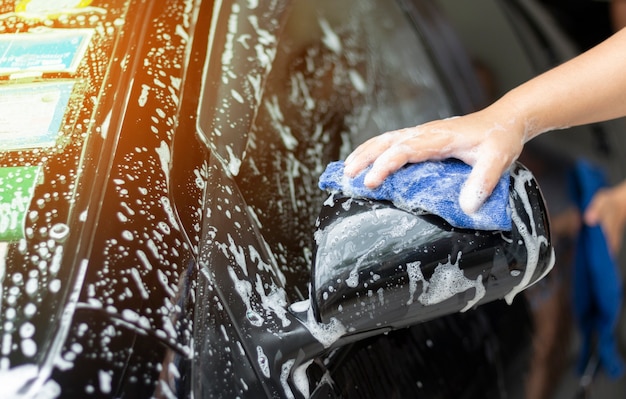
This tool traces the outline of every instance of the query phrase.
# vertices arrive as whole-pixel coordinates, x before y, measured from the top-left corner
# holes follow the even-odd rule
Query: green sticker
[[[34,193],[34,189],[40,175],[41,167],[35,166],[28,166],[24,167],[0,167],[0,241],[15,241],[24,238],[25,218]]]

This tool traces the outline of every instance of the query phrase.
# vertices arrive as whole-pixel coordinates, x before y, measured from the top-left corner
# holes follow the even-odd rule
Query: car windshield
[[[290,2],[268,2],[246,6],[230,1],[220,2],[214,14],[211,55],[205,69],[203,94],[198,109],[199,133],[228,171],[235,176],[246,201],[255,212],[264,235],[283,272],[287,274],[291,289],[297,291],[296,297],[305,297],[311,254],[313,225],[324,195],[317,187],[317,179],[328,162],[345,157],[355,145],[381,132],[451,115],[452,107],[421,36],[412,22],[397,3],[384,0],[316,1],[297,0]]]
[[[0,298],[0,312],[10,321],[3,324],[3,368],[45,356],[46,352],[38,343],[46,341],[43,337],[56,333],[55,329],[35,328],[40,325],[52,325],[61,318],[65,299],[71,291],[77,263],[86,266],[85,253],[78,255],[82,244],[89,241],[80,235],[85,229],[88,210],[96,212],[98,204],[88,202],[96,181],[94,175],[98,163],[107,161],[102,143],[111,131],[107,131],[104,92],[114,50],[124,26],[129,0],[51,2],[31,0],[0,0]],[[8,355],[14,356],[10,365]]]
[[[96,149],[88,147],[93,136],[106,136],[107,132],[95,128],[94,120],[102,92],[102,84],[110,62],[110,56],[125,16],[128,0],[109,0],[104,8],[87,1],[46,2],[22,0],[16,1],[0,0],[0,175],[1,187],[0,241],[7,243],[32,238],[34,229],[44,229],[54,235],[64,236],[69,230],[71,215],[81,168],[87,155],[97,158]],[[35,207],[29,208],[31,201],[38,202]]]
[[[198,112],[198,127],[202,137],[227,164],[233,174],[237,174],[250,132],[258,112],[272,100],[263,95],[269,76],[287,80],[290,91],[284,95],[293,101],[285,105],[305,105],[300,111],[306,113],[314,109],[322,109],[330,100],[308,90],[311,82],[304,82],[305,72],[319,79],[314,86],[334,87],[333,93],[359,98],[359,103],[352,106],[351,114],[361,126],[351,124],[351,128],[360,128],[356,141],[379,132],[448,115],[451,110],[422,41],[411,22],[397,6],[387,7],[384,2],[372,0],[343,2],[341,6],[331,2],[318,2],[313,5],[305,0],[289,2],[267,2],[246,8],[232,1],[218,2],[214,13],[211,32],[209,61],[205,66],[202,94]],[[287,146],[294,142],[287,132],[282,136]]]

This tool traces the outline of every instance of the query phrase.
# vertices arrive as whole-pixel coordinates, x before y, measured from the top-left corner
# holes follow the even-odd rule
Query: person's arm
[[[621,30],[594,48],[559,66],[520,85],[483,110],[465,116],[435,121],[418,126],[385,133],[369,140],[358,147],[346,160],[345,174],[354,177],[372,163],[372,168],[366,176],[365,184],[372,188],[380,185],[385,178],[405,164],[453,157],[461,160],[473,167],[459,199],[462,209],[467,213],[476,212],[492,191],[501,176],[517,158],[526,142],[536,136],[546,131],[612,119],[626,115],[626,30]]]

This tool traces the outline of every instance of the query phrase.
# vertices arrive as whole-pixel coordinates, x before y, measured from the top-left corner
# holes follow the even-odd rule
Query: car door
[[[425,2],[347,1],[296,1],[257,4],[223,2],[214,9],[215,38],[207,60],[198,112],[200,139],[211,152],[206,168],[207,179],[200,247],[200,272],[196,294],[194,341],[197,355],[192,362],[194,381],[191,388],[200,396],[238,395],[242,397],[259,395],[292,397],[325,395],[353,397],[377,393],[392,395],[470,391],[486,396],[501,394],[511,381],[518,387],[522,380],[508,379],[510,369],[524,362],[505,365],[503,358],[515,352],[523,360],[528,341],[528,320],[523,299],[507,309],[507,318],[500,304],[465,314],[329,351],[344,332],[336,325],[319,325],[309,318],[300,319],[296,310],[307,304],[316,219],[326,195],[317,188],[317,179],[328,162],[345,157],[355,145],[381,132],[467,111],[479,106],[482,96],[467,58],[439,13]],[[372,382],[370,373],[388,365],[377,385]],[[427,367],[436,364],[441,375],[425,374]],[[470,341],[463,339],[466,328],[475,332]],[[482,374],[463,372],[478,366],[483,367]],[[392,377],[402,375],[402,385],[395,384]],[[304,356],[319,351],[311,359]]]

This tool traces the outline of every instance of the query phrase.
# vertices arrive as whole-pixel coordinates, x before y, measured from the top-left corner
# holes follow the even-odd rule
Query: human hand
[[[481,111],[464,116],[434,121],[414,127],[388,132],[367,141],[358,147],[346,159],[344,173],[353,178],[370,165],[371,169],[365,177],[364,184],[371,189],[379,186],[385,178],[408,163],[456,158],[474,167],[462,189],[459,199],[461,208],[468,214],[476,212],[491,193],[502,175],[518,157],[527,139],[526,126],[522,118],[515,118],[514,109],[504,109],[491,106]]]
[[[624,227],[626,224],[626,182],[613,187],[600,190],[595,194],[584,213],[584,220],[586,224],[591,226],[600,225],[605,235],[609,249],[613,255],[617,255],[621,247]]]

